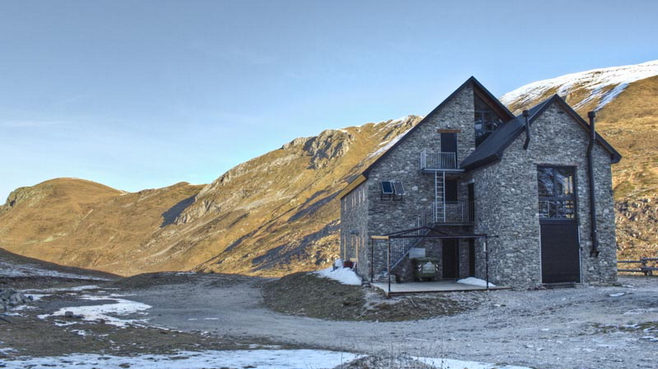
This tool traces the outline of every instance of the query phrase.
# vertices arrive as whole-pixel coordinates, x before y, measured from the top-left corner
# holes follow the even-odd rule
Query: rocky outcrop
[[[658,257],[658,196],[654,196],[635,199],[629,199],[616,202],[617,245],[618,249],[619,260],[639,260],[640,257],[645,257],[654,258]]]
[[[32,187],[20,187],[10,193],[4,205],[0,207],[0,213],[7,211],[16,206],[20,204],[33,202],[37,202],[41,199],[45,197],[50,193],[52,189],[48,187],[36,189]]]
[[[9,309],[26,303],[33,300],[31,297],[26,297],[22,292],[9,288],[5,289],[0,289],[0,304],[2,307],[4,312],[8,311]]]

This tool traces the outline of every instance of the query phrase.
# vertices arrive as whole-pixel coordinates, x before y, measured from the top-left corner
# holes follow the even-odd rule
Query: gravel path
[[[597,368],[658,368],[658,278],[621,277],[619,287],[586,287],[556,290],[476,292],[488,294],[477,309],[459,315],[407,322],[342,322],[284,315],[263,308],[260,286],[263,280],[242,277],[237,283],[209,284],[207,275],[194,283],[159,286],[142,289],[132,299],[153,306],[149,313],[151,323],[187,331],[206,331],[214,334],[242,339],[263,339],[303,346],[376,354],[384,351],[414,355],[511,364],[540,368]]]

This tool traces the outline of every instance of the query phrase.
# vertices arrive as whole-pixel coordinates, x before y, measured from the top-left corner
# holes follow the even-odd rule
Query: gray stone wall
[[[356,263],[356,271],[362,276],[366,274],[369,269],[369,261],[366,252],[369,247],[369,242],[367,234],[368,224],[368,202],[366,196],[367,192],[368,182],[364,182],[341,200],[341,222],[340,226],[341,248],[341,259],[346,260],[350,260]]]
[[[601,253],[598,258],[591,258],[589,252],[591,243],[589,210],[586,148],[588,144],[588,133],[557,104],[552,104],[531,126],[532,139],[528,150],[523,150],[525,135],[519,136],[506,150],[501,161],[475,170],[471,174],[475,182],[476,212],[475,232],[498,236],[488,240],[490,276],[494,283],[522,288],[531,288],[541,284],[541,249],[537,191],[537,165],[575,166],[576,173],[578,221],[581,244],[582,281],[588,283],[600,282],[605,284],[616,279],[616,258],[610,156],[600,145],[595,147],[595,178],[597,190],[600,247]],[[478,250],[477,269],[481,274],[483,255],[481,244]]]
[[[439,109],[425,118],[424,122],[408,135],[403,142],[373,167],[368,175],[368,229],[369,235],[383,235],[416,227],[420,216],[429,209],[434,199],[434,174],[422,174],[419,169],[420,154],[424,150],[431,152],[440,152],[440,129],[462,130],[457,134],[458,146],[458,160],[462,159],[474,149],[473,118],[474,114],[473,91],[472,86],[465,86]],[[402,181],[407,193],[402,201],[380,200],[381,191],[380,182],[392,180]],[[375,260],[386,260],[386,248],[384,242],[380,242],[376,248]]]
[[[600,146],[596,146],[594,151],[595,189],[597,224],[600,254],[598,258],[586,257],[583,266],[583,274],[584,282],[608,284],[617,281],[617,249],[615,227],[614,195],[612,184],[612,176],[609,153]],[[590,242],[582,246],[583,257],[588,256],[587,250],[591,247],[590,226],[590,217],[588,212],[585,217],[581,217],[581,239]],[[583,203],[589,204],[588,191]]]

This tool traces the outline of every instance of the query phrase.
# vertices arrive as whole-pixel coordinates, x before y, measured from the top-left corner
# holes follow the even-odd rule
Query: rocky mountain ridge
[[[554,94],[567,98],[570,105],[577,111],[597,111],[603,108],[625,90],[631,83],[658,75],[658,59],[640,64],[596,69],[587,71],[569,74],[554,78],[534,82],[511,91],[501,97],[500,101],[516,114],[520,114],[522,109],[533,105],[537,102],[544,100]]]

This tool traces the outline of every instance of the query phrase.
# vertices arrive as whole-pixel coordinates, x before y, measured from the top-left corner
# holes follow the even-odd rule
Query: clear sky
[[[323,130],[397,118],[409,114],[426,115],[472,74],[497,96],[533,81],[596,68],[632,64],[658,59],[658,1],[528,1],[356,1],[267,0],[257,1],[101,1],[0,1],[0,6],[0,204],[15,187],[32,185],[56,177],[80,177],[129,191],[168,186],[178,182],[209,183],[236,164],[278,148],[295,137],[316,135]]]

